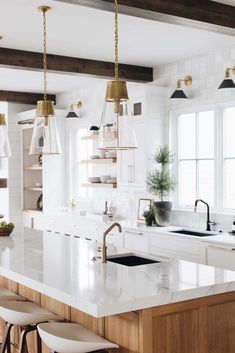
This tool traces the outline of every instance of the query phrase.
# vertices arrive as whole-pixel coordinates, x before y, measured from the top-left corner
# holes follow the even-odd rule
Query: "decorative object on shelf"
[[[37,211],[43,211],[43,194],[40,194],[40,195],[37,200],[37,206],[36,204],[37,208]]]
[[[179,79],[177,82],[177,87],[173,94],[171,95],[170,99],[188,99],[188,98],[182,89],[182,83],[186,86],[191,86],[192,84],[192,76],[188,75],[183,79]]]
[[[38,165],[41,166],[42,166],[42,153],[40,153],[38,157]]]
[[[149,211],[153,201],[152,199],[141,199],[143,198],[139,199],[138,209],[137,218],[138,221],[145,221],[144,213],[147,211]]]
[[[104,175],[100,176],[101,183],[107,183],[107,181],[111,179],[111,176],[109,175]]]
[[[93,183],[101,183],[101,181],[100,177],[88,177],[88,182]]]
[[[14,224],[12,223],[8,223],[4,221],[0,222],[0,236],[9,236],[12,232],[14,228]]]
[[[82,103],[81,101],[77,101],[79,102],[70,105],[69,111],[67,115],[66,114],[66,118],[80,118],[80,115],[77,115],[75,111],[73,110],[76,109],[80,109],[82,107]]]
[[[156,153],[154,157],[155,162],[161,165],[160,170],[156,170],[150,174],[148,178],[148,182],[149,190],[160,198],[160,201],[154,202],[153,207],[157,226],[168,226],[170,223],[170,217],[172,205],[172,202],[167,201],[163,201],[164,197],[169,195],[169,193],[175,189],[176,184],[173,178],[170,173],[169,166],[173,161],[173,156],[169,149],[167,145],[159,148]]]
[[[131,112],[126,82],[119,80],[118,53],[118,4],[117,0],[114,0],[115,24],[115,76],[114,80],[107,82],[107,87],[106,92],[104,109],[102,114],[98,142],[98,148],[102,150],[125,150],[136,149],[137,145],[134,130],[131,125],[132,125]]]
[[[99,133],[99,127],[95,126],[91,126],[89,130],[90,134],[93,135],[98,135]]]
[[[38,154],[38,150],[44,154],[57,154],[61,153],[61,149],[58,131],[56,121],[54,107],[54,102],[47,99],[47,41],[46,12],[51,8],[47,6],[41,6],[37,9],[42,12],[43,16],[43,33],[44,37],[43,44],[43,59],[44,81],[44,100],[39,101],[37,102],[36,115],[30,150],[30,154]]]
[[[4,114],[0,114],[0,158],[7,158],[11,157],[11,151],[9,141],[8,133],[6,123],[5,116]]]
[[[225,71],[225,77],[224,79],[218,88],[219,89],[231,88],[235,88],[235,84],[233,80],[231,78],[231,72],[234,76],[235,74],[235,66],[232,68],[227,68]]]
[[[18,121],[18,124],[21,125],[25,125],[29,124],[30,125],[34,124],[34,119],[28,119],[24,120]]]

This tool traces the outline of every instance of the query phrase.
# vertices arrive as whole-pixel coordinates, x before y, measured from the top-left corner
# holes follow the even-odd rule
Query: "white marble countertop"
[[[167,261],[167,259],[159,258],[163,263],[132,267],[128,267],[112,263],[102,264],[99,259],[95,262],[91,261],[92,257],[101,255],[97,251],[99,244],[89,241],[46,232],[32,230],[26,228],[13,231],[12,237],[0,238],[0,275],[8,278],[38,291],[95,317],[100,317],[152,307],[235,290],[235,272],[221,270],[198,264],[179,260]],[[107,249],[109,255],[120,253],[128,253],[128,251],[111,246]]]
[[[186,227],[173,226],[163,227],[147,227],[144,223],[138,222],[135,220],[127,220],[117,220],[121,224],[124,231],[126,230],[135,231],[144,236],[148,236],[150,234],[168,234],[172,235],[171,230],[190,229]],[[78,227],[80,223],[88,223],[95,225],[93,226],[99,225],[103,226],[105,230],[108,224],[113,223],[113,221],[103,221],[102,215],[87,214],[86,216],[71,215],[68,213],[58,213],[53,216],[61,217],[60,218],[72,223],[76,223]],[[218,244],[222,245],[235,246],[235,236],[232,235],[225,231],[226,232],[221,233],[217,232],[219,235],[211,236],[199,237],[176,233],[175,232],[174,237],[185,238],[202,242]],[[194,230],[203,232],[203,229],[196,229]]]

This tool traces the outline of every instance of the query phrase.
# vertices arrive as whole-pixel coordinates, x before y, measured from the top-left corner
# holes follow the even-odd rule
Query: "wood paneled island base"
[[[10,280],[0,276],[0,285],[5,287],[36,303],[42,307],[47,309],[61,316],[66,320],[79,323],[98,334],[120,345],[119,352],[126,353],[235,353],[235,292],[232,292],[195,299],[127,313],[100,318],[96,318],[75,309],[58,301]],[[35,335],[32,333],[28,340],[29,353],[36,353]],[[17,349],[19,335],[17,327],[12,334],[12,341]],[[1,336],[4,329],[5,324],[1,321]],[[48,349],[44,346],[43,351],[47,353]],[[13,353],[17,352],[13,344]]]

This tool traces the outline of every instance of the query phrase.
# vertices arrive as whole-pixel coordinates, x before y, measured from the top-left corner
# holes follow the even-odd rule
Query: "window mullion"
[[[196,145],[196,199],[200,198],[199,197],[199,158],[199,132],[198,111],[196,114],[196,137],[195,141]]]

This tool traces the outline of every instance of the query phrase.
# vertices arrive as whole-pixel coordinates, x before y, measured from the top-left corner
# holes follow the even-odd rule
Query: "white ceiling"
[[[0,33],[4,37],[0,44],[3,47],[42,52],[42,20],[41,15],[37,10],[37,5],[48,5],[53,8],[48,14],[48,52],[54,54],[109,61],[113,61],[113,14],[99,10],[47,0],[0,0],[0,7],[1,18],[0,27]],[[122,15],[120,15],[120,62],[139,65],[154,66],[197,55],[235,44],[235,40],[233,37],[191,28]],[[1,69],[0,89],[4,89],[24,91],[40,91],[41,81],[40,73],[13,70]],[[75,89],[92,81],[88,79],[75,76],[49,74],[49,90],[56,93],[70,89]]]
[[[40,93],[42,92],[43,78],[42,73],[33,71],[2,68],[0,66],[0,90],[4,90],[24,92],[31,92]],[[80,88],[98,83],[105,80],[88,77],[71,75],[48,73],[48,92],[55,94],[72,90],[75,90]]]
[[[52,9],[48,16],[48,52],[56,54],[109,61],[113,61],[113,14],[109,12],[47,0],[0,0],[0,7],[1,18],[0,29],[1,33],[4,37],[1,46],[34,51],[42,51],[42,30],[41,15],[37,10],[37,6],[41,4],[51,5]],[[235,38],[219,34],[191,28],[122,15],[120,15],[120,61],[126,63],[153,66],[191,56],[208,51],[214,50],[220,47],[225,47],[235,43]]]

